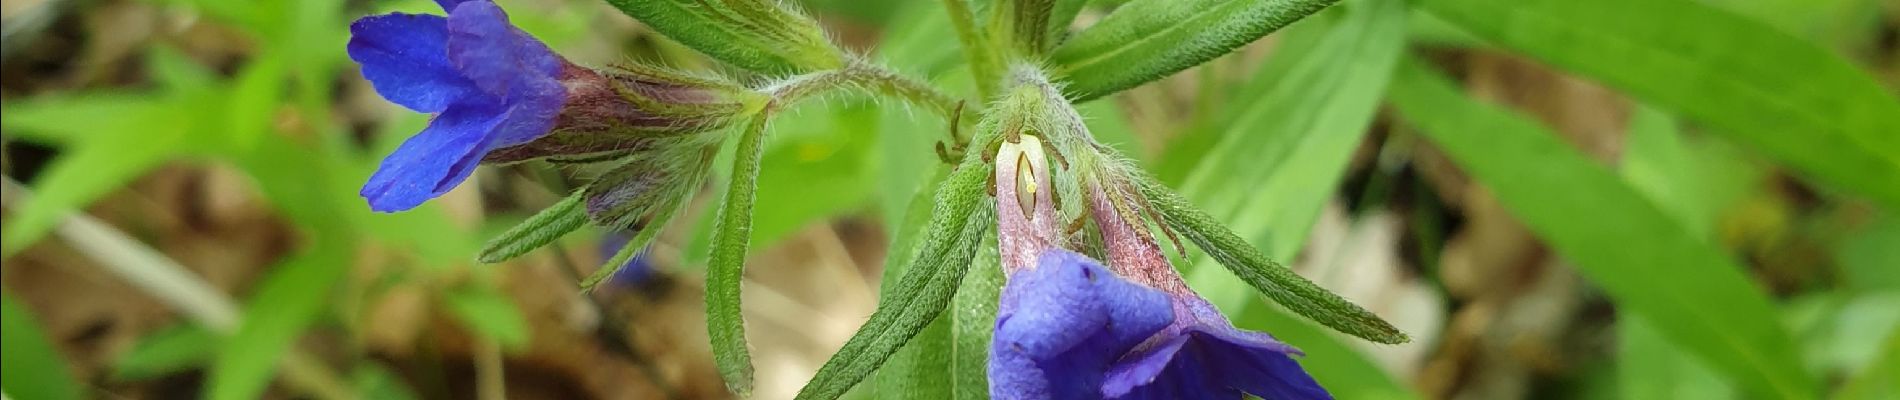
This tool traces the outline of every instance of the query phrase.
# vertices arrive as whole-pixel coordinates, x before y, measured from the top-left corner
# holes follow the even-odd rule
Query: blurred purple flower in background
[[[505,12],[487,0],[437,0],[449,16],[395,13],[365,17],[352,24],[348,53],[380,95],[391,101],[418,112],[435,114],[428,127],[406,141],[379,166],[360,192],[375,211],[405,211],[449,191],[469,176],[488,151],[531,141],[551,131],[567,97],[560,79],[565,70],[579,69],[552,52],[547,46],[511,25]]]
[[[653,267],[649,254],[651,247],[639,251],[621,266],[608,281],[609,286],[624,287],[637,287],[644,284],[650,280],[656,272]],[[627,245],[628,241],[632,238],[632,234],[627,232],[615,232],[602,236],[599,248],[600,260],[610,260]]]

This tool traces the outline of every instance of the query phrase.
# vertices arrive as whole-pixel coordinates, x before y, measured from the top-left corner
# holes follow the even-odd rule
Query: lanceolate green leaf
[[[1140,189],[1170,227],[1191,241],[1243,280],[1276,302],[1317,322],[1339,331],[1372,341],[1391,344],[1403,343],[1409,340],[1406,335],[1377,316],[1316,285],[1269,258],[1229,230],[1219,221],[1189,203],[1186,199],[1149,177],[1145,177]]]
[[[814,21],[787,8],[783,2],[768,0],[606,0],[610,4],[667,36],[718,60],[749,70],[774,74],[799,73],[842,66],[843,56],[827,41]]]
[[[583,192],[576,192],[508,230],[485,245],[477,259],[483,263],[495,263],[511,259],[546,245],[579,228],[586,223],[588,217],[583,202]]]
[[[1862,194],[1891,208],[1900,209],[1900,133],[1900,102],[1881,84],[1834,54],[1776,29],[1691,0],[1421,0],[1417,6],[1482,38],[1564,69],[1587,76],[1687,118],[1776,159],[1836,189]]]
[[[879,293],[879,304],[890,304],[898,283],[910,266],[904,263],[913,258],[918,250],[918,237],[922,235],[930,219],[935,199],[932,189],[948,179],[948,166],[938,166],[937,173],[926,182],[927,186],[913,190],[906,207],[900,207],[891,227],[893,238],[886,255]],[[936,350],[920,344],[947,337],[949,325],[940,316],[913,339],[913,344],[905,346],[881,367],[868,384],[859,385],[859,392],[873,398],[886,398],[901,395],[919,386],[927,386],[921,381],[934,378],[924,374],[943,374],[941,370],[928,367],[933,364],[940,366],[948,362],[925,363],[920,352]]]
[[[1057,75],[1066,76],[1068,95],[1079,103],[1156,80],[1220,56],[1333,4],[1339,0],[1138,0],[1122,6],[1098,23],[1078,33],[1055,49],[1052,55]]]
[[[930,399],[964,399],[979,400],[988,398],[987,363],[988,348],[996,317],[998,298],[1004,281],[995,246],[982,246],[959,287],[950,306],[877,371],[877,393],[885,398]],[[980,243],[990,243],[994,240],[987,238]]]
[[[113,379],[128,381],[150,379],[200,366],[214,355],[221,337],[217,334],[196,324],[180,323],[147,334],[139,338],[137,343],[113,364]]]
[[[1647,321],[1660,335],[1701,358],[1753,394],[1764,398],[1809,399],[1818,396],[1817,385],[1804,369],[1787,332],[1766,315],[1777,315],[1764,294],[1754,287],[1733,260],[1662,211],[1604,167],[1586,157],[1531,120],[1463,96],[1448,80],[1416,63],[1403,64],[1392,85],[1391,98],[1398,111],[1480,183],[1486,185],[1515,216],[1614,299],[1620,310]]]
[[[728,388],[741,397],[750,397],[753,370],[745,336],[740,287],[751,234],[751,218],[765,131],[770,113],[760,112],[746,127],[736,148],[730,182],[727,188],[724,204],[715,225],[711,256],[708,265],[706,282],[707,320],[715,361]]]
[[[972,152],[937,190],[934,212],[920,239],[920,244],[899,281],[882,299],[877,310],[852,338],[824,365],[798,395],[800,399],[836,399],[875,369],[933,320],[948,304],[990,224],[981,222],[990,217],[992,205],[987,202],[985,185],[993,167]],[[994,134],[978,136],[976,143],[983,143],[994,138]]]

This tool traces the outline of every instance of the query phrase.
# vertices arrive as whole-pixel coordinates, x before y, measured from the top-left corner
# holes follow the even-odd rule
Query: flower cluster
[[[1116,185],[1106,182],[1086,187],[1089,216],[1096,225],[1108,265],[1059,246],[1067,242],[1057,232],[1048,167],[1043,161],[1038,137],[1024,136],[1021,143],[1003,143],[997,154],[996,184],[999,246],[1009,279],[1002,296],[991,349],[989,377],[993,399],[1241,399],[1244,393],[1268,399],[1326,399],[1331,397],[1292,357],[1300,352],[1264,333],[1238,330],[1205,299],[1188,288],[1149,234],[1131,214]]]
[[[942,110],[954,122],[963,108],[954,98],[848,56],[826,42],[814,24],[774,3],[732,0],[699,8],[665,2],[625,1],[615,5],[721,60],[755,71],[805,72],[751,88],[727,80],[638,65],[596,70],[576,65],[511,24],[506,13],[488,0],[436,0],[448,16],[395,13],[365,17],[352,24],[348,53],[377,92],[392,102],[434,118],[385,159],[360,192],[374,211],[409,210],[462,184],[479,165],[541,160],[560,163],[616,162],[577,195],[538,215],[483,251],[483,260],[511,258],[579,227],[583,218],[611,229],[641,233],[616,260],[627,259],[622,283],[646,278],[645,258],[632,255],[674,214],[711,171],[710,163],[726,138],[721,129],[746,120],[732,170],[755,180],[767,121],[778,108],[832,88],[853,87],[905,98]],[[954,143],[959,152],[995,144],[995,153],[965,153],[963,166],[984,167],[993,155],[999,259],[1008,281],[1001,293],[989,355],[990,395],[998,399],[1239,399],[1249,394],[1270,399],[1325,399],[1331,396],[1293,359],[1302,353],[1266,334],[1241,330],[1185,284],[1147,228],[1149,214],[1181,211],[1182,207],[1149,207],[1149,194],[1137,194],[1130,174],[1093,142],[1067,98],[1031,63],[1020,63],[1004,83],[1012,89],[978,125],[989,143]],[[752,187],[733,184],[720,223],[711,269],[724,269],[725,282],[709,280],[708,301],[714,354],[731,389],[743,396],[749,389],[751,371],[738,304],[738,282],[747,245]],[[900,345],[929,320],[947,300],[964,270],[957,268],[918,269],[932,274],[908,288],[919,296],[935,296],[897,311],[879,310],[866,325],[885,327],[855,336],[814,378],[818,398],[841,395]],[[974,254],[952,250],[943,243],[973,244],[987,226],[966,225],[982,204],[980,173],[963,172],[957,185],[946,184],[931,241],[942,249],[918,254]],[[1375,337],[1403,341],[1402,333],[1290,273],[1266,278],[1357,322]],[[730,41],[726,31],[692,26],[677,16],[689,16],[776,40]],[[585,288],[624,266],[612,264],[582,284]],[[1260,265],[1265,256],[1241,253],[1242,263]],[[1211,221],[1192,214],[1171,221]]]

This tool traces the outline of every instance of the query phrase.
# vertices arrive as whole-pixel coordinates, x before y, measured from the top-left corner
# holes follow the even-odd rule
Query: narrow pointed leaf
[[[877,370],[877,393],[889,397],[899,396],[914,399],[964,399],[979,400],[988,398],[987,364],[988,347],[996,317],[998,300],[1003,280],[995,247],[982,247],[958,288],[950,307]]]
[[[487,243],[480,252],[478,260],[483,263],[498,263],[527,253],[544,246],[577,229],[585,224],[588,218],[583,204],[584,192],[576,192],[508,230]]]
[[[814,21],[787,8],[786,3],[769,0],[606,0],[610,4],[668,37],[715,59],[749,70],[772,74],[785,74],[832,68],[842,65],[842,55],[824,39],[823,33]]]
[[[1075,35],[1054,50],[1052,56],[1057,75],[1066,76],[1068,96],[1079,103],[1160,79],[1220,56],[1334,4],[1339,0],[1136,0],[1120,7],[1101,21]]]
[[[1609,295],[1621,310],[1645,321],[1660,335],[1703,360],[1749,392],[1761,398],[1810,399],[1818,397],[1818,387],[1805,370],[1788,333],[1769,316],[1778,315],[1765,294],[1752,284],[1734,260],[1646,199],[1607,168],[1591,160],[1530,119],[1466,97],[1444,77],[1415,60],[1402,65],[1391,89],[1391,100],[1406,121],[1412,122],[1460,167],[1490,189],[1513,215]]]
[[[214,354],[221,336],[196,324],[180,323],[147,334],[139,338],[136,344],[113,364],[113,378],[122,381],[132,381],[156,378],[198,367],[208,362]]]
[[[1900,101],[1877,80],[1837,55],[1770,26],[1691,0],[1422,0],[1418,7],[1475,35],[1538,60],[1590,78],[1713,129],[1708,130],[1748,146],[1834,188],[1863,195],[1890,208],[1900,209],[1900,133]]]
[[[988,218],[991,206],[987,201],[985,185],[993,167],[972,152],[937,189],[931,219],[920,238],[921,242],[897,284],[885,295],[876,312],[817,373],[796,398],[803,399],[833,399],[839,397],[881,365],[901,347],[931,322],[947,306],[990,224],[978,222]],[[994,134],[978,135],[974,143],[984,143],[995,138]]]
[[[1144,177],[1139,187],[1168,225],[1225,266],[1238,277],[1277,303],[1312,320],[1335,330],[1380,343],[1395,344],[1410,341],[1406,335],[1379,317],[1298,275],[1283,265],[1270,259],[1215,219],[1151,177]]]
[[[45,237],[64,213],[83,208],[168,159],[185,151],[183,122],[171,118],[148,122],[149,129],[111,132],[83,138],[66,148],[62,156],[53,160],[33,182],[35,200],[12,212],[4,222],[4,235],[0,235],[0,256],[10,256]]]
[[[727,188],[724,203],[716,222],[706,281],[707,321],[715,361],[729,390],[741,397],[749,397],[752,389],[753,371],[743,322],[740,287],[751,234],[751,218],[756,191],[760,160],[763,153],[763,139],[770,113],[760,112],[746,127],[736,148],[730,182]]]

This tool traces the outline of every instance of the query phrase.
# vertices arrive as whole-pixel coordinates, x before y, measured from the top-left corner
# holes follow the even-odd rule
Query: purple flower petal
[[[565,88],[558,79],[565,61],[540,42],[510,25],[507,15],[498,7],[488,1],[470,1],[459,5],[451,12],[448,22],[448,57],[460,71],[485,92],[502,98],[509,105],[508,118],[489,134],[491,139],[489,150],[526,143],[551,132],[565,102]]]
[[[544,45],[511,25],[505,12],[489,1],[469,1],[456,6],[449,14],[447,49],[448,58],[462,74],[484,91],[492,95],[510,99],[511,104],[516,98],[534,98],[547,95],[539,92],[550,88],[542,85],[520,87],[524,82],[543,81],[554,81],[560,72],[563,61]],[[558,92],[560,88],[557,81],[552,88]]]
[[[379,168],[369,179],[360,193],[375,211],[390,212],[411,209],[432,198],[439,196],[466,179],[480,159],[487,142],[487,133],[504,119],[498,104],[479,102],[462,102],[451,106],[431,121],[427,128],[404,142],[397,150],[383,160]]]
[[[447,20],[440,16],[394,13],[361,18],[351,25],[352,36],[347,46],[348,56],[362,66],[361,72],[372,84],[379,94],[393,102],[419,112],[440,112],[457,99],[477,93],[475,86],[450,64],[447,51]]]
[[[1064,250],[1052,250],[1039,257],[1036,268],[1019,272],[1012,277],[1003,293],[992,348],[989,374],[992,397],[998,399],[1086,399],[1099,397],[1099,386],[1108,364],[1170,323],[1173,317],[1168,297],[1162,292],[1123,280],[1089,258]]]
[[[1104,396],[1119,399],[1173,399],[1182,398],[1241,399],[1243,392],[1269,399],[1301,400],[1310,399],[1328,399],[1332,397],[1291,356],[1300,354],[1297,350],[1263,333],[1243,331],[1235,328],[1209,304],[1199,298],[1177,298],[1175,326],[1169,328],[1154,341],[1119,361],[1109,372],[1101,390]]]

